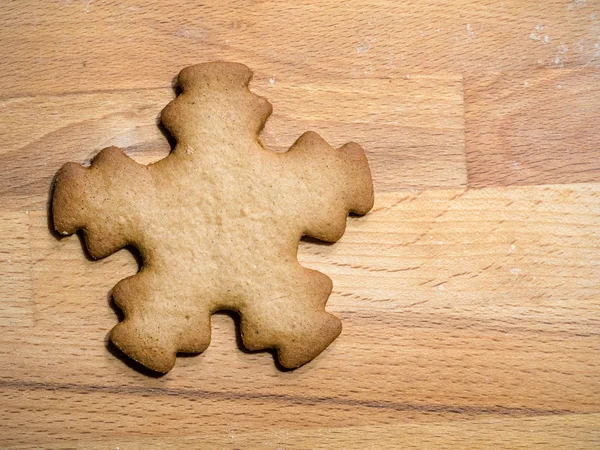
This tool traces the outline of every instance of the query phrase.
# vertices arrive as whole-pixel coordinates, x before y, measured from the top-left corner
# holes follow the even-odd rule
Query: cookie
[[[69,234],[82,230],[89,255],[101,259],[130,244],[138,249],[143,260],[140,272],[117,283],[111,294],[125,316],[112,330],[109,338],[123,352],[146,367],[164,373],[174,366],[177,352],[204,352],[211,340],[211,315],[217,310],[231,310],[240,314],[243,345],[252,350],[275,348],[280,362],[286,369],[301,366],[321,353],[341,332],[341,321],[324,310],[333,285],[326,275],[299,265],[296,255],[300,238],[305,235],[327,242],[336,242],[345,232],[347,213],[366,214],[373,206],[372,178],[364,151],[358,144],[349,143],[336,150],[314,132],[305,132],[285,154],[265,150],[258,136],[272,110],[271,103],[247,89],[253,73],[241,63],[213,62],[184,68],[177,79],[182,92],[162,110],[161,121],[178,143],[168,157],[147,166],[136,163],[117,147],[104,148],[93,160],[90,167],[68,162],[58,171],[52,198],[53,224],[58,233]]]

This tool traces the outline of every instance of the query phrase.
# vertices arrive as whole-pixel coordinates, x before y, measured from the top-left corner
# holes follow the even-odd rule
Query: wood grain
[[[360,78],[397,77],[415,73],[486,73],[536,67],[556,67],[556,58],[567,68],[585,65],[600,67],[600,16],[596,0],[547,0],[543,2],[531,0],[465,0],[460,2],[365,0],[332,1],[313,0],[301,2],[251,0],[190,2],[183,0],[166,0],[159,2],[140,0],[38,2],[34,0],[12,0],[5,5],[0,20],[0,55],[4,68],[0,89],[5,95],[15,96],[164,86],[171,81],[173,69],[201,61],[220,59],[243,62],[257,71],[259,77],[282,79],[301,72],[317,79],[329,74]]]
[[[466,144],[469,186],[477,187],[496,185],[515,185],[594,182],[600,181],[600,129],[592,124],[600,123],[600,71],[586,68],[569,70],[565,69],[512,72],[481,76],[470,76],[465,78],[465,102]]]
[[[360,142],[367,151],[378,191],[413,188],[466,186],[466,164],[464,156],[464,131],[462,95],[462,79],[458,77],[424,76],[391,80],[320,79],[318,83],[307,80],[292,82],[283,81],[276,84],[253,82],[252,89],[272,102],[275,109],[262,136],[266,146],[276,151],[287,150],[305,130],[317,131],[333,145],[338,147],[351,140]],[[21,97],[5,101],[0,113],[0,120],[4,126],[0,133],[4,145],[0,150],[0,167],[4,168],[6,176],[0,178],[0,194],[3,198],[0,209],[16,211],[46,208],[52,179],[61,165],[68,161],[89,162],[101,149],[110,145],[120,146],[140,163],[146,164],[166,156],[171,148],[156,123],[161,111],[175,95],[170,85],[165,88],[51,96]]]
[[[33,316],[34,312],[31,247],[28,237],[29,231],[29,221],[28,212],[21,212],[17,213],[5,214],[0,215],[0,268],[1,279],[0,286],[0,326],[33,326]]]
[[[600,4],[595,0],[466,0],[458,2],[367,0],[289,2],[285,1],[71,0],[44,2],[14,0],[3,2],[0,18],[0,330],[0,448],[106,449],[199,448],[520,448],[593,449],[600,443],[600,200],[599,134]],[[376,207],[366,218],[349,218],[347,235],[334,246],[303,241],[298,255],[303,264],[329,274],[335,282],[328,309],[343,319],[343,333],[318,359],[295,371],[279,371],[270,352],[249,353],[240,348],[235,316],[219,312],[213,318],[213,342],[204,354],[179,358],[174,370],[160,379],[140,369],[107,343],[107,332],[120,318],[109,302],[113,284],[139,270],[135,254],[126,249],[100,262],[88,259],[77,236],[58,239],[48,228],[47,206],[54,173],[66,161],[88,162],[103,146],[117,145],[144,164],[165,157],[171,146],[157,125],[158,112],[174,97],[173,78],[183,66],[209,60],[242,61],[255,71],[252,89],[272,101],[275,111],[261,137],[269,148],[282,152],[304,131],[314,129],[335,146],[354,139],[367,149],[376,188]]]
[[[478,421],[517,416],[529,420],[599,411],[600,365],[592,355],[600,348],[598,295],[600,290],[598,249],[600,245],[600,185],[575,185],[500,189],[424,191],[416,193],[379,195],[373,214],[350,221],[346,237],[335,246],[305,243],[300,252],[302,263],[330,274],[336,287],[328,308],[343,319],[344,334],[314,362],[293,372],[279,372],[270,353],[244,353],[237,348],[233,320],[221,314],[214,317],[214,342],[202,356],[180,358],[174,371],[162,378],[152,378],[127,366],[105,342],[105,336],[117,319],[106,298],[115,281],[138,270],[136,261],[125,250],[102,262],[87,261],[77,237],[58,240],[48,233],[45,213],[33,212],[30,239],[34,263],[35,328],[4,327],[1,338],[5,361],[0,384],[8,396],[9,421],[0,429],[9,430],[16,426],[27,432],[16,441],[33,443],[54,430],[67,439],[111,440],[117,422],[123,436],[171,435],[201,422],[204,435],[216,441],[231,426],[237,436],[260,431],[277,440],[281,431],[309,428],[391,427],[391,444],[402,445],[403,434],[393,427],[409,423],[449,423],[457,419]],[[293,421],[270,422],[282,407]],[[133,401],[137,409],[122,420],[123,409]],[[352,434],[339,433],[338,444],[351,441]],[[590,422],[584,432],[599,433]],[[503,433],[503,425],[489,431]]]

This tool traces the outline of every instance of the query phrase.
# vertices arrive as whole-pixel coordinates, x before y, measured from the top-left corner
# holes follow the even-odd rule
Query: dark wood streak
[[[152,388],[140,386],[107,386],[87,384],[65,383],[48,383],[32,381],[8,380],[1,380],[0,385],[3,389],[11,389],[27,391],[53,391],[68,392],[77,394],[100,393],[119,395],[132,395],[182,398],[191,400],[208,399],[225,401],[242,400],[269,400],[300,405],[322,405],[360,407],[378,409],[385,409],[400,412],[414,412],[424,414],[461,414],[467,416],[494,415],[503,416],[543,416],[573,414],[581,414],[581,411],[566,409],[553,409],[510,407],[498,405],[482,406],[467,406],[436,404],[419,404],[387,401],[365,400],[319,396],[299,396],[283,394],[263,393],[250,393],[222,392],[197,389],[173,388]]]
[[[0,101],[10,101],[30,99],[34,99],[38,100],[45,97],[64,97],[86,95],[109,94],[115,94],[140,91],[140,92],[149,91],[156,91],[172,89],[172,86],[164,85],[163,86],[143,87],[137,87],[135,86],[123,88],[103,89],[74,90],[72,91],[48,92],[43,94],[15,93],[10,95],[0,96]]]
[[[404,305],[399,305],[398,309],[403,311],[401,321],[395,317],[382,315],[380,311],[355,311],[347,309],[335,312],[346,321],[353,319],[375,321],[379,323],[387,323],[396,327],[400,322],[403,329],[438,329],[441,325],[439,321],[443,319],[443,323],[456,330],[468,329],[481,333],[506,333],[539,336],[552,336],[570,338],[575,337],[592,339],[599,336],[597,320],[591,321],[570,321],[562,320],[553,322],[549,321],[535,321],[529,320],[528,326],[520,325],[519,320],[505,320],[500,318],[488,319],[481,317],[475,321],[466,319],[450,314],[445,314],[436,320],[427,312],[421,312],[413,310],[407,311],[410,307],[425,303],[423,301]],[[365,301],[374,301],[370,298],[361,297],[357,298]],[[348,294],[338,293],[339,295],[351,297],[356,294]],[[575,329],[564,329],[571,326]],[[386,313],[390,312],[386,308]]]

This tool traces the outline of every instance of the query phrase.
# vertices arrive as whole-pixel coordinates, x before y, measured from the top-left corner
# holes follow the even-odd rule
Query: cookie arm
[[[116,147],[110,147],[103,150],[93,159],[91,167],[87,168],[75,163],[67,163],[60,169],[55,182],[52,200],[52,211],[54,227],[56,231],[64,235],[73,234],[79,229],[83,230],[87,248],[92,257],[101,258],[109,255],[130,243],[138,225],[137,208],[134,203],[138,192],[146,183],[147,174],[145,166],[137,164]]]
[[[371,175],[365,153],[361,146],[355,143],[348,143],[338,149],[334,149],[316,133],[306,131],[283,157],[288,159],[286,166],[289,170],[293,170],[299,186],[302,186],[308,197],[303,199],[298,206],[301,210],[296,211],[305,228],[304,234],[324,241],[335,242],[344,234],[348,213],[365,214],[373,207],[374,193]]]

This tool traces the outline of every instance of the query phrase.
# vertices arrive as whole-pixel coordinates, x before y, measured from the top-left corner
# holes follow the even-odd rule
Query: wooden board
[[[596,448],[600,439],[600,136],[600,3],[594,0],[526,0],[439,2],[374,0],[301,2],[267,1],[202,2],[121,0],[116,2],[77,1],[7,1],[0,16],[0,142],[0,448],[150,449],[155,448]],[[157,378],[122,356],[106,339],[118,316],[109,301],[113,284],[139,269],[135,256],[127,249],[99,262],[88,259],[77,236],[59,239],[50,231],[47,207],[53,176],[64,161],[88,162],[103,146],[118,145],[139,162],[148,163],[168,155],[170,145],[156,123],[161,108],[173,98],[172,79],[184,65],[215,59],[241,61],[256,70],[251,89],[271,100],[275,111],[261,137],[270,149],[284,152],[303,131],[314,129],[336,147],[351,139],[365,145],[374,176],[377,203],[369,216],[349,219],[347,235],[334,246],[303,241],[298,254],[302,263],[331,275],[335,287],[327,308],[343,320],[343,333],[319,358],[295,371],[279,371],[270,352],[249,353],[240,347],[235,316],[220,312],[213,317],[213,343],[202,355],[180,357],[173,372]]]
[[[467,186],[464,150],[464,127],[461,77],[424,76],[407,79],[365,80],[339,79],[311,81],[307,79],[274,85],[254,83],[253,89],[273,102],[275,112],[262,135],[266,145],[277,152],[289,148],[304,130],[315,130],[337,148],[349,140],[361,142],[367,150],[378,191],[385,192],[399,189]],[[166,156],[171,148],[155,122],[162,108],[175,96],[172,87],[159,89],[22,97],[6,101],[0,115],[4,128],[0,133],[4,145],[0,150],[0,164],[7,173],[0,180],[0,192],[3,196],[0,210],[44,209],[48,200],[50,183],[60,165],[71,160],[87,162],[104,147],[117,144],[140,162],[148,163]],[[416,96],[422,98],[418,104],[412,100]],[[387,91],[389,95],[381,96],[381,91]],[[429,155],[436,155],[433,162]]]
[[[301,75],[317,79],[328,75],[361,78],[397,77],[425,73],[484,73],[535,68],[600,66],[600,14],[596,0],[477,0],[446,2],[415,0],[359,0],[335,1],[312,0],[291,3],[285,0],[249,0],[192,2],[181,0],[146,1],[138,0],[103,2],[92,0],[65,0],[53,2],[40,2],[33,0],[12,0],[5,5],[0,19],[1,59],[5,68],[0,86],[4,96],[158,87],[171,84],[174,69],[203,60],[225,59],[243,62],[253,67],[260,79],[282,81]]]
[[[499,185],[532,185],[548,183],[581,183],[598,181],[600,177],[600,128],[593,125],[600,122],[600,70],[583,67],[577,69],[535,70],[465,77],[465,97],[466,145],[469,185],[475,187]]]

